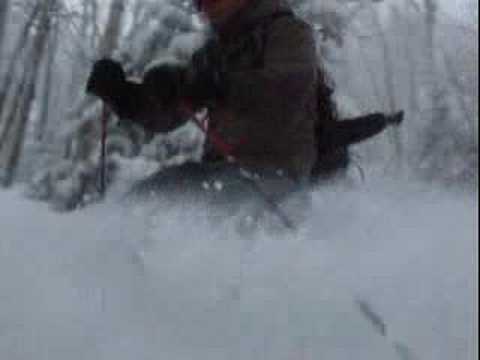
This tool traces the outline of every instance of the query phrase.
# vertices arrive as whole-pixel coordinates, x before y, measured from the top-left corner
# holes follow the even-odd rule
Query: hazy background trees
[[[163,0],[82,0],[23,0],[13,1],[1,0],[0,8],[0,182],[5,188],[16,182],[28,184],[30,195],[50,201],[61,209],[71,209],[94,200],[97,195],[98,148],[101,105],[84,94],[85,81],[94,60],[106,56],[117,58],[126,66],[129,76],[138,77],[156,61],[185,61],[205,37],[205,27],[193,11],[190,1]],[[414,176],[449,185],[466,185],[476,189],[478,162],[478,1],[468,0],[457,3],[457,13],[443,6],[449,2],[433,0],[297,0],[293,4],[298,13],[314,25],[318,33],[319,55],[336,82],[339,107],[347,115],[379,110],[386,111],[406,109],[407,117],[404,126],[353,150],[361,158],[356,162],[376,176],[386,173],[398,176]],[[121,168],[134,168],[134,163],[145,162],[156,168],[181,161],[188,157],[198,157],[202,137],[190,124],[172,134],[150,138],[140,129],[112,118],[109,127],[109,172],[111,180]]]

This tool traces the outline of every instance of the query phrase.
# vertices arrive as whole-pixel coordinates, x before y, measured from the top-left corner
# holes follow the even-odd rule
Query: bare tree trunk
[[[380,44],[383,56],[385,90],[386,94],[388,107],[387,111],[393,112],[398,110],[396,101],[393,60],[387,36],[382,26],[377,12],[371,3],[371,10],[373,21],[379,32]],[[403,167],[403,147],[401,135],[399,128],[389,128],[392,143],[394,148],[394,152],[397,159],[396,167],[400,171]]]
[[[0,184],[5,187],[9,187],[13,182],[20,155],[22,145],[31,104],[28,103],[27,99],[33,96],[33,90],[34,86],[31,78],[33,69],[31,69],[24,74],[16,92],[20,94],[15,102],[14,106],[10,108],[8,132],[5,131],[1,149],[2,163],[0,167],[2,171],[2,176],[0,179]]]
[[[15,177],[21,155],[27,125],[32,105],[35,97],[36,79],[38,78],[39,66],[43,58],[50,29],[50,11],[55,0],[46,0],[42,5],[42,10],[38,30],[33,41],[31,52],[28,57],[23,80],[25,87],[22,95],[20,104],[16,109],[12,108],[12,116],[14,119],[15,125],[11,127],[11,132],[8,137],[9,141],[6,146],[2,149],[5,161],[4,168],[4,175],[1,181],[3,186],[7,187],[11,185]]]
[[[45,62],[45,77],[43,86],[42,99],[42,111],[35,130],[35,137],[37,141],[42,141],[44,137],[45,130],[47,126],[50,114],[50,105],[53,75],[53,70],[56,52],[57,52],[58,38],[58,22],[55,22],[52,28],[50,39],[48,47],[48,55]]]
[[[449,81],[451,85],[455,90],[456,98],[463,116],[467,130],[473,134],[474,130],[474,121],[475,123],[474,109],[468,105],[467,100],[468,94],[465,93],[465,88],[460,79],[461,76],[455,68],[454,64],[452,60],[448,55],[444,53],[443,55]]]
[[[4,108],[7,95],[9,93],[14,81],[14,76],[15,76],[17,67],[22,58],[24,50],[28,43],[29,38],[31,29],[37,19],[40,9],[40,5],[37,4],[31,14],[27,22],[24,26],[21,33],[18,38],[16,45],[9,62],[6,72],[6,77],[0,89],[0,119],[1,121],[3,108]]]
[[[426,105],[428,111],[426,116],[426,143],[419,158],[422,162],[430,155],[438,138],[437,130],[443,127],[440,122],[445,120],[443,116],[438,116],[438,111],[441,107],[440,101],[441,95],[438,87],[437,74],[437,64],[435,50],[435,34],[437,19],[437,4],[435,0],[424,0],[425,10],[425,66],[423,70],[424,76],[424,80],[428,102]]]
[[[425,6],[426,14],[425,12],[426,32],[426,46],[425,46],[427,62],[427,69],[429,85],[431,89],[429,90],[433,93],[435,92],[436,84],[437,83],[436,78],[437,66],[435,52],[435,30],[437,19],[437,4],[435,0],[425,0]]]
[[[78,98],[82,96],[79,90],[79,82],[85,70],[84,66],[78,60],[78,52],[82,52],[78,49],[77,55],[74,59],[71,65],[71,74],[68,87],[68,94],[70,103],[76,105],[76,110],[72,112],[70,106],[65,115],[65,117],[73,120],[83,109],[83,107],[88,105],[87,98],[83,97],[81,103]],[[95,49],[95,40],[97,36],[97,4],[96,0],[82,1],[82,6],[80,34],[80,38],[89,43],[91,49]],[[74,154],[74,136],[67,136],[65,143],[63,158],[66,159],[70,159]],[[91,28],[91,33],[88,32]]]
[[[384,99],[381,92],[377,81],[376,72],[373,68],[366,54],[366,52],[361,39],[359,39],[359,44],[358,48],[360,59],[360,61],[364,64],[365,70],[368,74],[370,78],[373,91],[373,95],[376,100],[379,101],[384,102]]]
[[[80,23],[79,36],[84,42],[89,44],[89,48],[93,50],[96,49],[96,41],[98,41],[98,28],[97,23],[98,19],[97,8],[97,0],[86,0],[82,2],[81,22]],[[80,103],[78,100],[80,87],[79,84],[84,77],[86,71],[84,62],[79,60],[80,59],[85,57],[84,50],[81,48],[77,48],[76,54],[74,51],[74,59],[71,66],[72,69],[71,74],[68,95],[72,104]]]
[[[420,83],[418,74],[419,70],[419,62],[417,58],[418,53],[413,45],[418,35],[415,28],[416,24],[416,20],[411,21],[412,15],[412,8],[416,4],[406,3],[402,11],[398,10],[398,14],[396,16],[400,22],[400,26],[404,29],[403,44],[406,64],[408,64],[407,69],[407,75],[405,80],[408,84],[407,87],[407,108],[406,115],[408,119],[408,123],[403,125],[404,130],[408,130],[408,124],[413,124],[417,124],[420,117],[420,106],[419,87]],[[405,147],[405,164],[409,166],[415,164],[418,149],[413,142],[409,142],[410,138],[404,139],[407,143]],[[419,9],[415,8],[415,16]]]
[[[411,114],[416,116],[419,112],[420,108],[419,103],[418,80],[417,66],[417,62],[414,55],[414,50],[411,45],[413,41],[417,34],[413,33],[412,28],[413,24],[409,20],[409,13],[405,13],[404,18],[406,31],[405,42],[406,58],[408,65],[409,94],[408,98],[409,108]]]
[[[434,114],[434,110],[437,106],[436,101],[439,91],[437,77],[437,61],[435,51],[435,34],[437,19],[437,9],[438,11],[436,0],[424,0],[426,13],[425,12],[426,34],[425,43],[426,68],[424,69],[426,76],[427,90],[430,103],[429,105],[432,116]],[[435,118],[431,117],[429,126],[434,126]]]
[[[5,38],[7,13],[8,13],[9,5],[9,0],[1,0],[0,3],[0,55],[4,54],[3,53],[4,44],[3,43]]]
[[[0,135],[0,152],[2,151],[4,146],[6,146],[7,140],[10,134],[11,134],[11,130],[14,125],[15,121],[15,115],[17,110],[20,106],[23,94],[24,94],[26,86],[26,81],[24,75],[22,79],[19,83],[15,83],[16,87],[12,93],[11,97],[12,101],[9,107],[10,111],[5,117],[4,125],[1,130]]]
[[[122,19],[126,9],[126,4],[125,0],[112,0],[109,12],[109,17],[106,28],[98,49],[99,57],[104,57],[109,56],[116,50],[121,32]]]

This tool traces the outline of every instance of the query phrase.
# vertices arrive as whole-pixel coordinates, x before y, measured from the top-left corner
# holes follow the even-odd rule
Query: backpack
[[[334,88],[333,84],[329,79],[319,60],[319,65],[317,70],[318,78],[316,93],[317,99],[317,123],[315,127],[315,136],[317,144],[317,158],[311,173],[311,180],[315,183],[323,179],[327,179],[347,169],[350,162],[348,147],[344,146],[326,150],[323,141],[325,134],[325,129],[335,122],[339,121],[339,117],[333,97],[334,93]],[[265,44],[267,35],[268,28],[278,19],[285,17],[293,17],[296,15],[290,10],[282,10],[262,18],[247,26],[247,28],[243,30],[247,32],[262,26],[263,39],[262,43]],[[264,49],[262,49],[258,65],[263,67],[264,59]]]

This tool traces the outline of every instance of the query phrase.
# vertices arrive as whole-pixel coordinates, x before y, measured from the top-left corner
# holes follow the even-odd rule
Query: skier
[[[189,163],[159,172],[143,182],[139,187],[143,191],[158,190],[165,193],[175,189],[183,191],[197,190],[203,185],[220,180],[229,195],[240,197],[249,192],[254,196],[259,190],[269,199],[279,200],[285,195],[308,186],[314,176],[318,179],[324,172],[330,174],[347,163],[345,147],[351,142],[363,139],[383,129],[393,119],[380,114],[376,114],[363,119],[368,126],[356,126],[352,134],[336,124],[336,117],[324,75],[318,65],[313,29],[294,14],[289,6],[283,0],[194,0],[196,7],[212,25],[212,35],[203,47],[196,51],[188,64],[180,65],[167,64],[156,67],[145,73],[142,84],[127,80],[121,64],[106,58],[95,63],[87,85],[87,92],[102,98],[120,118],[127,118],[154,132],[168,132],[180,126],[193,117],[208,136],[202,163]],[[208,109],[208,122],[195,116],[202,109]]]

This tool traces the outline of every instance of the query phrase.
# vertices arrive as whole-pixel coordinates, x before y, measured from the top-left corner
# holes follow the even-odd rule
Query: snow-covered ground
[[[298,235],[260,235],[255,239],[240,238],[231,224],[216,224],[204,218],[205,209],[190,209],[184,205],[168,210],[156,204],[121,205],[113,201],[67,215],[50,212],[45,205],[24,199],[18,191],[0,192],[0,359],[9,360],[147,360],[231,360],[311,360],[383,360],[408,358],[399,345],[407,346],[419,360],[471,360],[478,355],[477,294],[478,205],[473,195],[434,190],[425,185],[375,181],[353,189],[334,187],[315,194],[313,214]],[[365,301],[387,326],[386,337],[380,334],[370,318],[360,311],[357,300]]]

